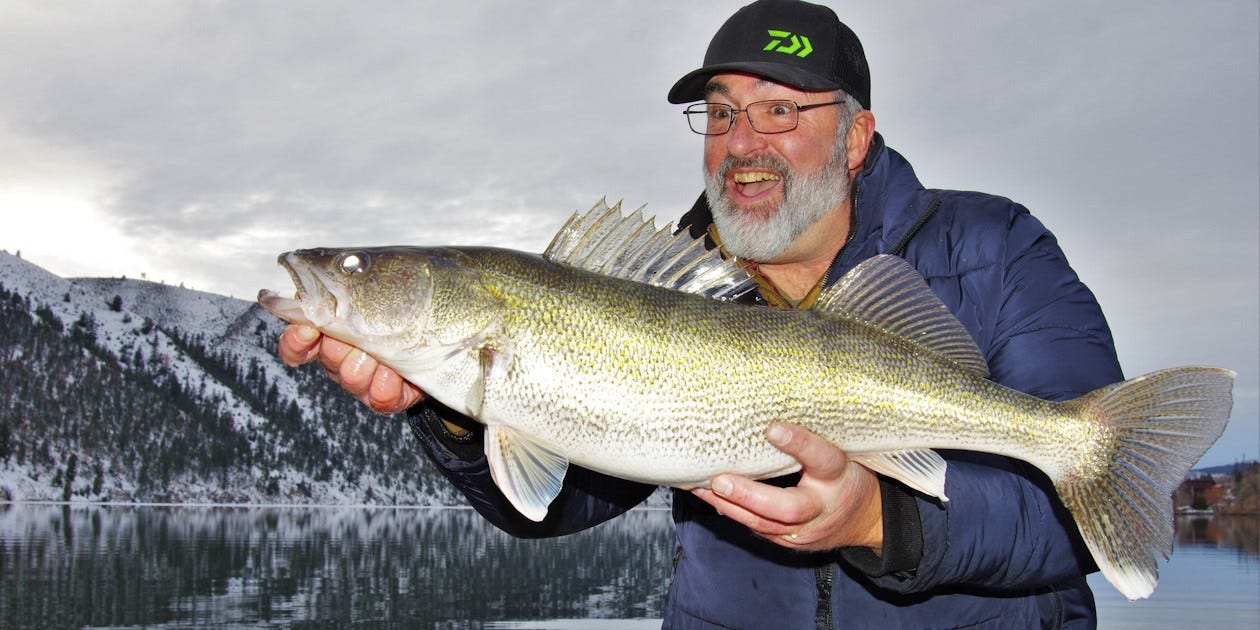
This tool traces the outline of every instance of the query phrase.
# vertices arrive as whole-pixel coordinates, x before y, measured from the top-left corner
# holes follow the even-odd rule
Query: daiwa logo
[[[771,29],[767,31],[772,39],[763,49],[763,51],[772,51],[788,54],[794,54],[799,57],[807,57],[813,50],[809,38],[803,35],[799,36],[786,31],[776,30]],[[789,39],[790,43],[784,45],[784,39]]]

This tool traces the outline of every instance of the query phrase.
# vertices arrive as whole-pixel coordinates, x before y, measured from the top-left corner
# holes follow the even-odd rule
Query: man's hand
[[[881,496],[876,476],[866,468],[849,460],[844,452],[822,438],[797,426],[775,423],[767,432],[767,438],[780,450],[802,463],[801,478],[796,487],[780,488],[731,474],[719,475],[712,480],[711,489],[694,489],[694,494],[717,509],[722,514],[749,527],[755,533],[782,546],[804,550],[827,550],[841,547],[866,546],[881,552],[883,540]]]
[[[353,396],[381,414],[391,414],[403,411],[423,398],[423,392],[391,369],[380,364],[361,350],[338,340],[324,336],[314,327],[301,325],[289,325],[279,339],[279,355],[286,364],[294,366],[318,359],[334,382],[338,383]]]

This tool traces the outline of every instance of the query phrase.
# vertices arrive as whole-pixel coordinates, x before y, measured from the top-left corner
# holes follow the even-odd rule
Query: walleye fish
[[[1167,559],[1173,547],[1172,493],[1188,470],[1221,434],[1231,411],[1234,372],[1214,367],[1177,367],[1118,383],[1065,403],[1042,400],[989,381],[986,361],[970,336],[909,264],[893,255],[870,258],[826,290],[810,311],[778,310],[729,302],[754,287],[746,272],[692,239],[600,202],[585,215],[574,215],[542,255],[488,247],[402,247],[300,250],[279,256],[299,289],[293,300],[264,289],[257,298],[263,307],[289,322],[310,324],[369,353],[439,401],[485,424],[485,451],[495,483],[522,515],[542,521],[570,463],[626,479],[685,488],[707,486],[711,477],[727,471],[763,479],[799,470],[798,462],[774,448],[763,435],[773,421],[792,422],[828,439],[867,467],[945,502],[946,463],[932,448],[986,451],[1025,460],[1048,474],[1106,578],[1130,599],[1147,597],[1158,580],[1157,556]]]

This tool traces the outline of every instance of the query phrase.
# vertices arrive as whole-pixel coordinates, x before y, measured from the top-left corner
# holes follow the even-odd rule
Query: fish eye
[[[367,270],[370,264],[370,260],[367,254],[358,252],[350,252],[342,255],[337,264],[341,271],[348,274],[354,274],[361,273]]]

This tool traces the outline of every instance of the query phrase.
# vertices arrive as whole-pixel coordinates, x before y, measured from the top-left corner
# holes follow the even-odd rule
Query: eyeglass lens
[[[692,130],[697,133],[705,135],[720,135],[729,131],[738,113],[743,112],[754,130],[761,133],[780,133],[796,128],[798,119],[798,108],[795,102],[786,100],[770,100],[752,103],[742,110],[736,109],[729,105],[716,103],[704,103],[691,106],[685,112]]]

